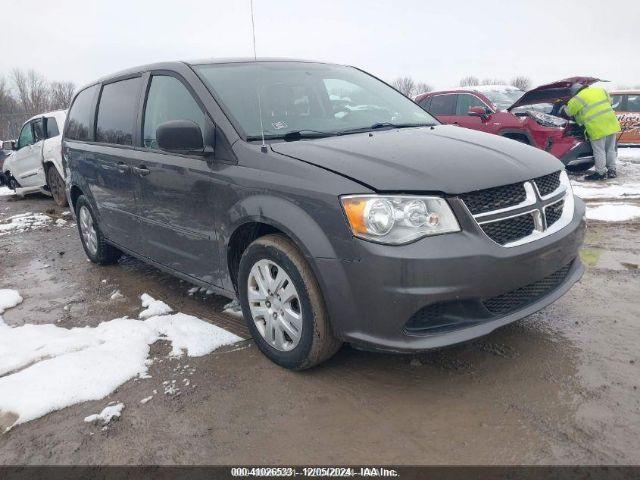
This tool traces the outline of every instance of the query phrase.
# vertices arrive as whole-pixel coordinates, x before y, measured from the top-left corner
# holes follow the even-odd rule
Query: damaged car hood
[[[440,192],[450,194],[458,194],[527,180],[560,170],[563,165],[550,154],[507,138],[450,125],[439,125],[432,127],[398,129],[291,142],[272,143],[271,148],[276,152],[326,169],[352,179],[377,191],[394,192]]]
[[[602,80],[592,77],[571,77],[565,79],[537,87],[528,91],[506,110],[510,111],[517,107],[545,103],[554,103],[557,101],[567,102],[572,96],[571,90],[574,85],[579,85],[585,87]]]

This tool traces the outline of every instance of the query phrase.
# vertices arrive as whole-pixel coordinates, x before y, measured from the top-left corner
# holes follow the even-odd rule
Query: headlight
[[[563,127],[568,123],[565,119],[552,115],[532,110],[528,110],[527,114],[542,126],[551,127]]]
[[[445,200],[439,197],[421,196],[348,195],[341,197],[341,202],[353,234],[357,237],[380,243],[397,245],[408,243],[423,237],[427,236],[460,231],[459,225],[451,209]]]

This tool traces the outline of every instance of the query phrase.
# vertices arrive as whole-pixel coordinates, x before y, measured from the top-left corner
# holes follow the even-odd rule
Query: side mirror
[[[7,140],[2,142],[2,149],[5,150],[16,150],[17,148],[17,144],[15,140]]]
[[[481,119],[485,119],[488,117],[489,113],[485,107],[477,106],[473,106],[475,107],[470,107],[468,111],[468,116],[475,116],[483,118]]]
[[[200,154],[211,153],[204,148],[202,132],[198,124],[189,120],[174,120],[160,124],[156,131],[156,137],[158,145],[161,149],[169,152],[181,154]]]

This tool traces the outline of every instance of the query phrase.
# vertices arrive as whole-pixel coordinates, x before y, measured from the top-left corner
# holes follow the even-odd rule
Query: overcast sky
[[[387,80],[406,75],[439,88],[456,85],[464,75],[509,79],[516,75],[527,75],[537,84],[579,74],[600,77],[619,85],[640,85],[640,0],[536,0],[524,1],[488,0],[421,1],[309,0],[254,0],[258,56],[295,57],[356,65]],[[7,75],[12,68],[35,69],[51,80],[70,80],[79,85],[124,68],[157,61],[252,55],[249,0],[161,0],[147,1],[125,0],[1,0],[3,19],[0,30],[0,75]]]

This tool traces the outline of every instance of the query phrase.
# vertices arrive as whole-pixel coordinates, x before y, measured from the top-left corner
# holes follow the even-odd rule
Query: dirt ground
[[[583,279],[565,297],[539,313],[468,344],[416,356],[402,356],[367,353],[345,346],[331,361],[311,371],[296,373],[281,369],[262,356],[251,340],[201,358],[169,358],[166,344],[154,344],[152,352],[158,359],[150,368],[151,378],[130,381],[101,401],[78,404],[17,427],[0,437],[0,464],[187,464],[290,463],[509,464],[640,463],[640,223],[591,223],[583,255],[588,267]],[[61,327],[90,326],[124,315],[135,317],[140,310],[139,294],[146,292],[184,313],[196,315],[248,339],[248,332],[240,319],[220,312],[228,299],[204,294],[188,295],[189,285],[127,257],[117,266],[101,267],[87,262],[73,223],[0,236],[0,287],[20,290],[25,302],[3,314],[7,325],[57,322]],[[45,196],[23,199],[1,196],[0,219],[23,212],[47,212],[56,219],[64,212]],[[82,420],[114,400],[127,405],[120,420],[103,430]],[[183,382],[188,377],[191,384],[177,395],[163,394],[163,381]],[[124,299],[109,300],[114,289],[122,291]],[[146,404],[139,403],[154,390],[160,392]]]

